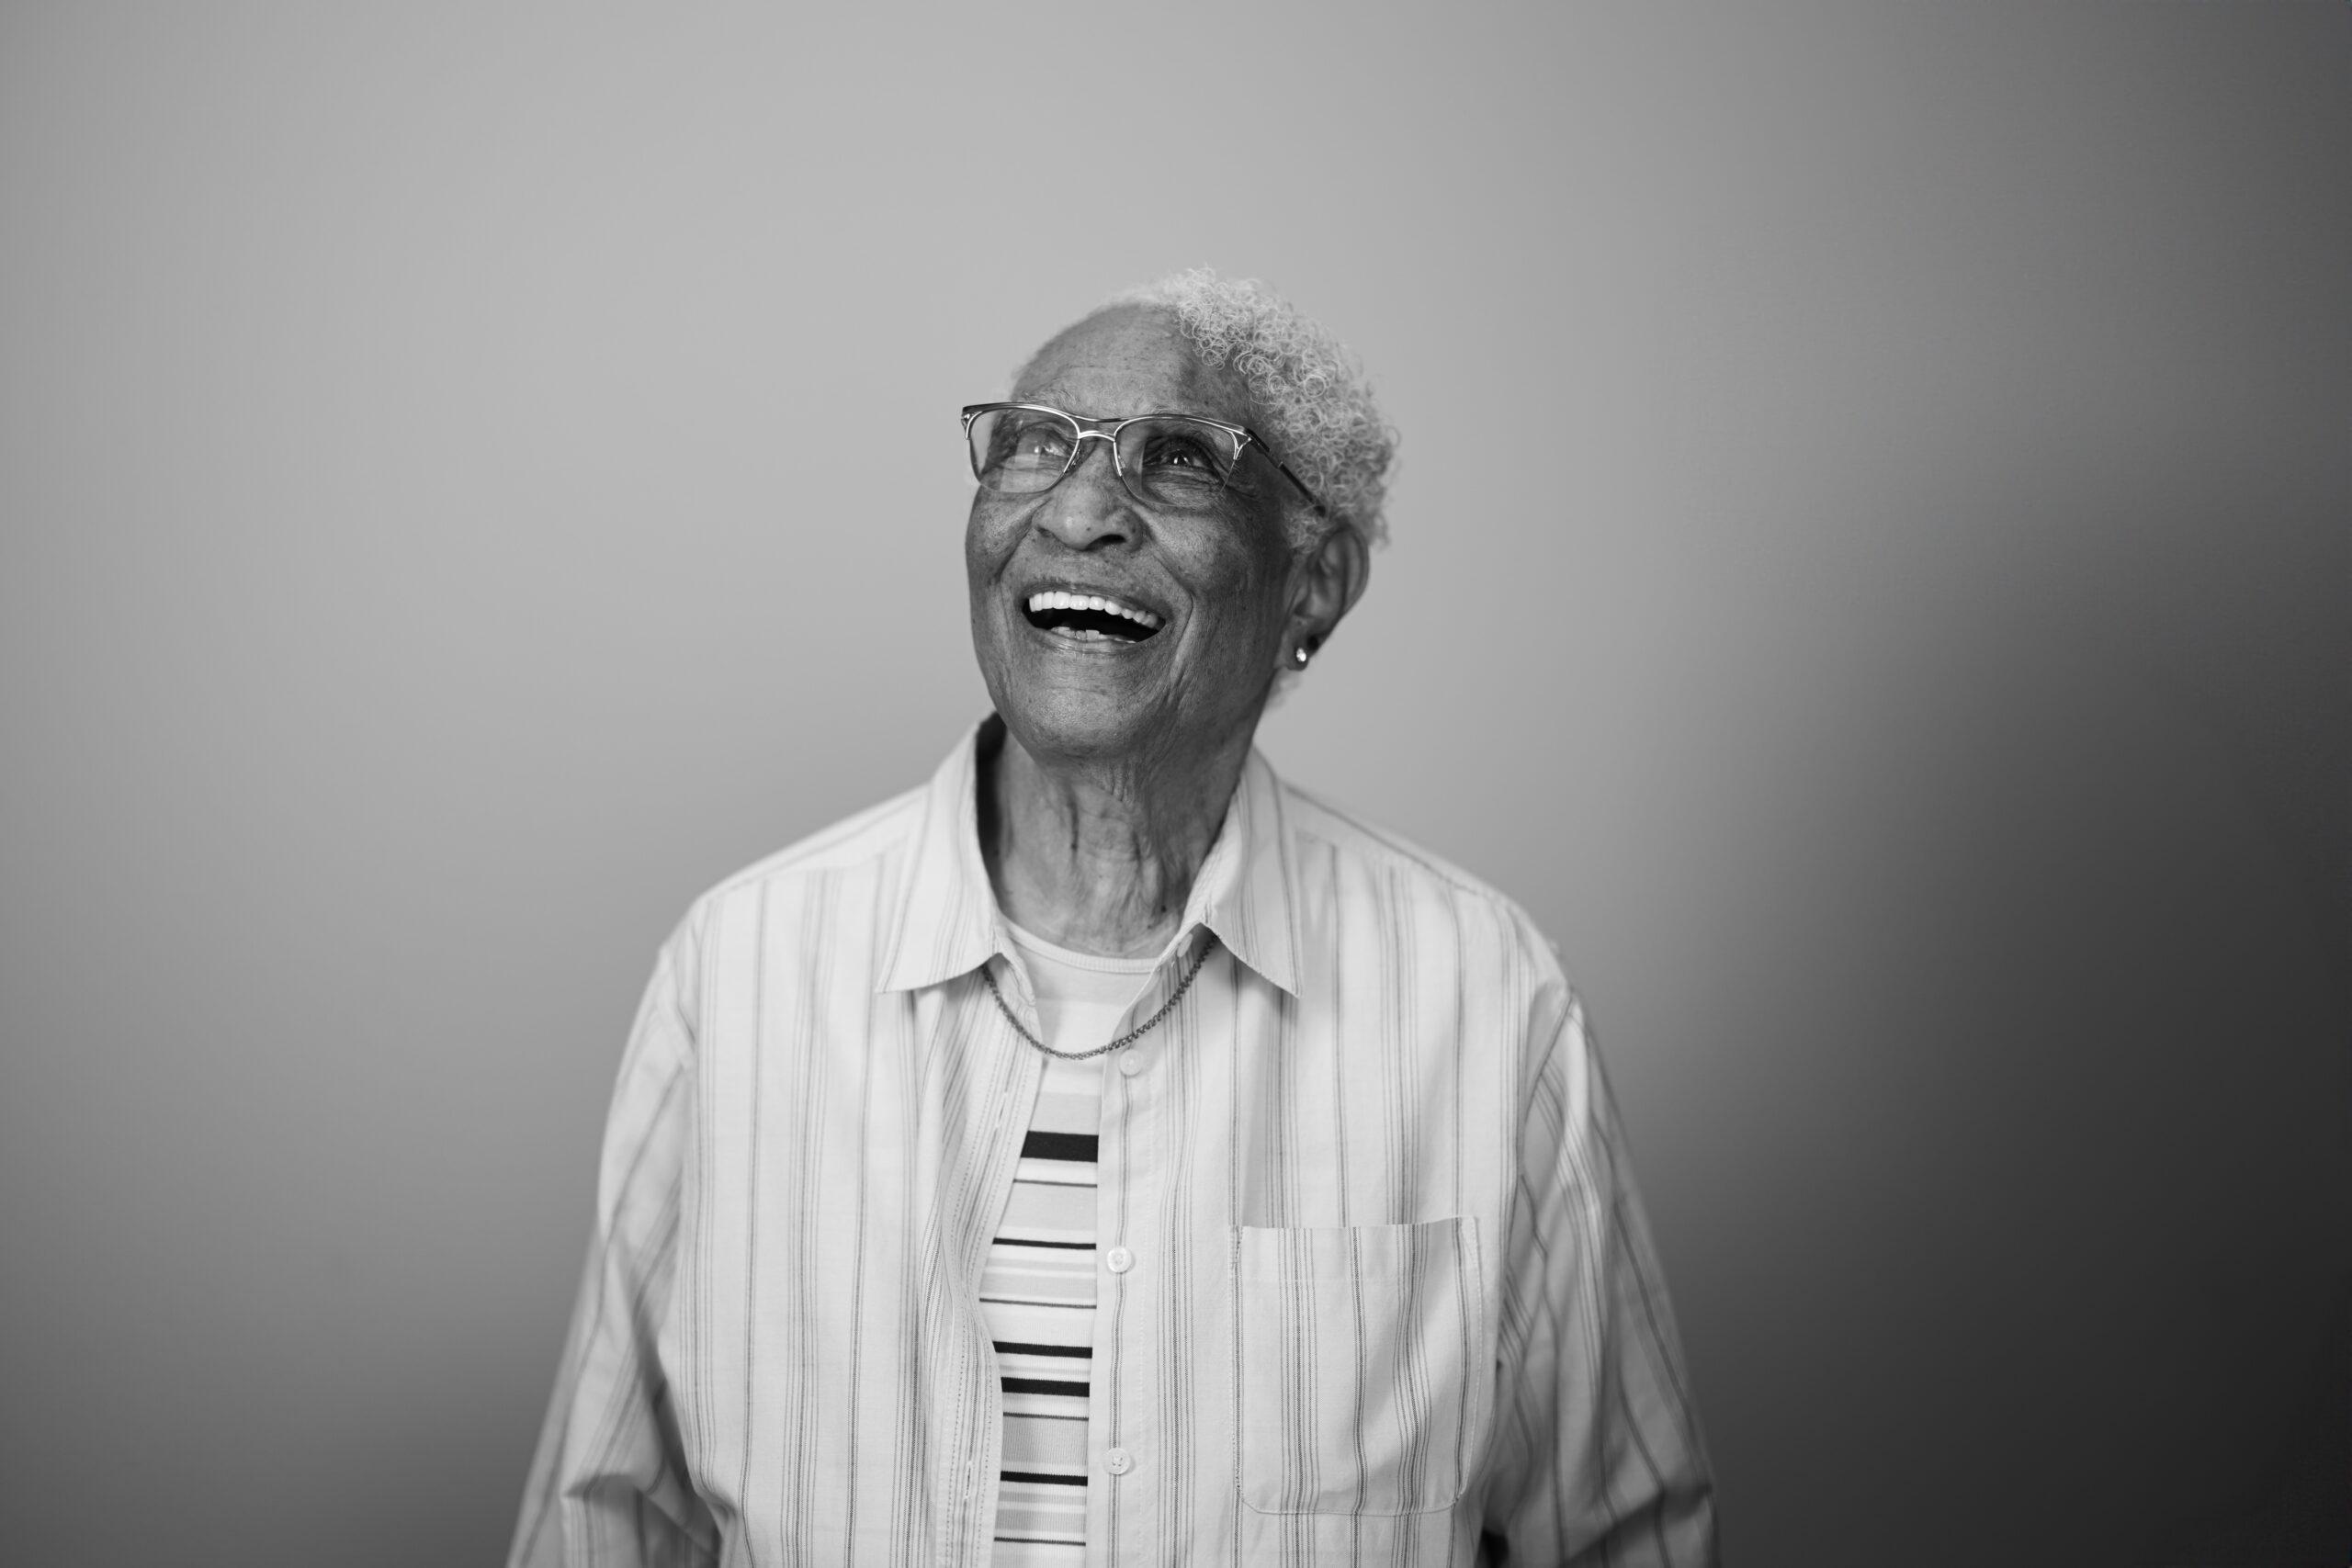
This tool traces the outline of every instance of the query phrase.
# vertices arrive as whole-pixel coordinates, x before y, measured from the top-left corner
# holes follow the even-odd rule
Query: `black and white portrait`
[[[19,4],[0,15],[0,1556],[32,1564],[1407,1564],[2279,1568],[2346,1562],[2352,1074],[2352,18],[2342,5],[840,6]]]

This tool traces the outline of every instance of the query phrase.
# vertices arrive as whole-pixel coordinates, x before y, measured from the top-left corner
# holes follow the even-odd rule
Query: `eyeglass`
[[[1131,495],[1148,504],[1176,510],[1203,510],[1216,505],[1229,488],[1248,491],[1250,481],[1241,474],[1244,457],[1253,445],[1323,514],[1326,509],[1312,491],[1272,455],[1265,441],[1246,427],[1194,414],[1155,412],[1120,420],[1093,420],[1040,404],[997,402],[966,406],[961,412],[973,473],[982,488],[1000,494],[1035,494],[1051,489],[1078,464],[1086,440],[1101,440],[1109,445],[1115,470]]]

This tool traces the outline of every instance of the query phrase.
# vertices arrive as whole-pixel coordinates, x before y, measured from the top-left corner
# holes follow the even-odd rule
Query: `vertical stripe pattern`
[[[1018,1534],[1104,1562],[1470,1564],[1485,1532],[1507,1541],[1511,1561],[1693,1567],[1715,1561],[1712,1487],[1668,1303],[1590,1031],[1549,946],[1509,900],[1443,863],[1286,785],[1253,753],[1171,943],[1129,1013],[1148,1017],[1212,932],[1221,945],[1164,1023],[1077,1081],[1015,1035],[978,976],[992,963],[1009,1005],[1035,1019],[1038,1004],[989,893],[976,839],[972,768],[983,727],[929,784],[752,867],[701,897],[662,949],[623,1056],[600,1163],[591,1252],[510,1556],[518,1564],[982,1564]]]

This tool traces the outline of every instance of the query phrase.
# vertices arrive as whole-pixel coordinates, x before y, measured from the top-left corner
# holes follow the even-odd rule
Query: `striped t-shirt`
[[[1109,1042],[1155,966],[1154,961],[1101,958],[1054,945],[1007,923],[1033,984],[1043,1038],[1059,1055],[1046,1063],[1005,1212],[987,1252],[980,1294],[1003,1388],[1003,1429],[992,1562],[1022,1568],[1075,1568],[1083,1562],[1088,1485],[1087,1427],[1099,1258],[1095,1217],[1098,1134],[1105,1056],[1071,1060]]]

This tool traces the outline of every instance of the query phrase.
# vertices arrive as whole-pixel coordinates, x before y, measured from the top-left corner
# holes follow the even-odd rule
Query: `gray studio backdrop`
[[[583,1247],[603,1101],[653,947],[695,891],[735,867],[922,777],[984,706],[965,630],[956,409],[1095,298],[1181,264],[1267,276],[1355,344],[1404,435],[1395,531],[1364,604],[1261,737],[1290,774],[1502,885],[1557,938],[1600,1023],[1679,1307],[1736,1564],[2342,1562],[2346,1442],[2347,583],[2348,20],[2343,6],[1033,8],[708,10],[12,5],[0,17],[0,1553],[23,1563],[483,1563],[503,1552]]]

